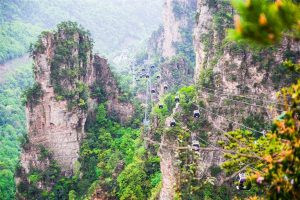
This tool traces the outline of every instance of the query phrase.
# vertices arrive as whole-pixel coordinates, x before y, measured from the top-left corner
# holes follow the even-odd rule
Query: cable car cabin
[[[180,99],[179,100],[179,96],[176,96],[175,98],[175,102],[178,103],[179,103]]]
[[[151,93],[154,94],[156,93],[155,89],[151,89]]]
[[[149,74],[146,74],[145,77],[148,78],[150,77]]]
[[[164,85],[164,89],[167,90],[168,88],[168,86],[166,85]]]
[[[246,186],[246,179],[247,181],[246,174],[244,173],[239,173],[239,182],[238,180],[239,184],[235,187],[239,190],[250,190],[251,188],[251,183],[248,183]]]
[[[192,147],[193,151],[200,151],[200,145],[199,141],[195,140],[193,140],[192,143]]]
[[[176,125],[176,123],[175,119],[172,119],[170,123],[170,127],[175,127]]]
[[[151,69],[154,69],[156,67],[153,65],[152,64]]]
[[[159,109],[163,109],[163,104],[159,104]]]
[[[200,111],[198,110],[194,110],[194,118],[199,118],[200,116]]]
[[[160,77],[160,75],[156,75],[158,76],[155,78],[159,79]]]

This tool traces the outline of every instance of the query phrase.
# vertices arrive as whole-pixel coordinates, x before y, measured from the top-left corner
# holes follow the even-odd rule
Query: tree
[[[96,120],[99,125],[104,126],[106,125],[107,121],[107,114],[106,109],[104,104],[100,104],[98,107],[97,111]]]
[[[142,199],[146,199],[145,193],[143,187],[147,187],[147,176],[144,170],[143,161],[140,161],[129,164],[123,172],[119,175],[118,180],[118,184],[120,188],[119,195],[121,200],[130,199],[135,200]]]

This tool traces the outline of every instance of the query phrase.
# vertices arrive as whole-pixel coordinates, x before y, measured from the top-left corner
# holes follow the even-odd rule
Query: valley
[[[288,0],[265,1],[255,0],[246,1],[182,0],[131,1],[127,0],[99,1],[64,1],[56,0],[50,3],[19,0],[1,2],[0,24],[4,24],[3,35],[12,43],[12,47],[0,41],[5,48],[1,51],[0,84],[0,200],[14,199],[123,200],[193,200],[246,199],[251,200],[274,199],[300,199],[299,173],[300,169],[299,121],[300,83],[299,2]],[[24,33],[15,27],[17,22],[20,27],[33,26]],[[16,35],[11,34],[10,29],[16,31]],[[17,12],[10,18],[10,12]]]

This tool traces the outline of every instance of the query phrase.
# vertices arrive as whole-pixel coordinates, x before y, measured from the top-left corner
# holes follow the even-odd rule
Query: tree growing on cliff
[[[223,166],[227,172],[236,175],[241,171],[247,170],[250,175],[251,181],[256,182],[259,187],[265,191],[268,199],[300,199],[300,123],[299,119],[300,113],[300,80],[286,88],[282,88],[277,97],[284,103],[284,112],[282,116],[274,121],[272,130],[264,137],[257,139],[254,138],[252,133],[247,131],[238,130],[227,134],[228,142],[220,142],[226,150],[233,151],[224,155],[227,159]],[[299,1],[285,0],[276,0],[276,2],[256,0],[233,0],[233,4],[241,16],[235,17],[235,29],[228,32],[230,38],[240,42],[249,42],[263,46],[270,45],[280,42],[283,38],[295,40],[299,39],[300,35],[300,8]],[[283,64],[295,73],[299,73],[299,64],[287,59]],[[258,197],[252,197],[249,199],[258,199]]]

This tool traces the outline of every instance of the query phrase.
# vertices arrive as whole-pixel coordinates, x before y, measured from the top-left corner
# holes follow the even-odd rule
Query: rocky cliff
[[[183,199],[193,193],[195,197],[201,198],[201,190],[195,188],[211,179],[217,185],[223,184],[225,174],[219,168],[223,161],[223,154],[216,147],[219,141],[225,140],[224,132],[233,130],[237,128],[247,129],[248,126],[254,130],[253,134],[257,137],[261,136],[264,130],[268,129],[273,118],[282,112],[282,102],[276,102],[276,93],[279,88],[299,78],[288,72],[281,63],[288,58],[299,63],[300,56],[298,51],[299,43],[286,39],[275,48],[264,49],[252,48],[246,45],[242,45],[226,40],[226,29],[233,27],[233,21],[234,11],[229,1],[198,0],[194,23],[190,28],[194,29],[193,44],[189,44],[194,48],[195,62],[194,88],[187,88],[178,92],[181,99],[177,110],[171,114],[170,118],[175,118],[179,127],[168,128],[169,123],[161,124],[158,120],[168,120],[167,116],[163,115],[159,112],[153,120],[151,129],[147,136],[153,138],[160,134],[160,146],[159,155],[161,159],[162,185],[163,183],[160,199],[173,199],[179,197]],[[170,6],[170,2],[166,2],[166,7],[169,17],[165,14],[165,22],[163,30],[169,34],[163,34],[163,39],[159,38],[157,33],[153,35],[162,46],[162,57],[166,58],[171,56],[177,51],[171,50],[171,41],[181,41],[177,33],[172,33],[179,30],[177,25],[170,16],[175,16],[174,10]],[[201,146],[207,148],[196,154],[186,149],[195,140],[199,140]],[[205,109],[200,109],[200,120],[193,119],[191,113],[200,107]],[[172,71],[172,67],[168,63],[166,69]],[[156,49],[160,45],[153,45]],[[169,81],[176,83],[174,79]],[[192,55],[186,52],[186,55]],[[175,0],[171,1],[176,4]]]
[[[163,19],[163,25],[164,29],[163,33],[162,50],[162,56],[165,58],[170,58],[178,54],[178,50],[176,44],[183,43],[185,39],[185,35],[182,34],[185,29],[189,28],[193,25],[192,20],[193,13],[196,7],[196,0],[166,0],[164,4]]]
[[[41,35],[38,42],[33,46],[32,53],[34,64],[34,74],[36,82],[35,86],[31,89],[27,91],[27,99],[26,108],[28,127],[28,140],[24,146],[21,157],[21,167],[18,182],[31,182],[30,178],[26,178],[26,176],[36,170],[41,171],[46,171],[56,163],[61,170],[61,174],[65,176],[69,176],[73,175],[75,168],[75,164],[79,156],[80,143],[85,136],[85,127],[88,116],[93,116],[97,103],[106,101],[109,114],[114,116],[122,122],[128,122],[131,118],[134,112],[133,106],[129,103],[121,102],[118,98],[121,93],[111,72],[107,63],[107,60],[92,54],[92,41],[87,31],[80,27],[75,23],[68,22],[58,25],[57,31],[51,32],[46,32]],[[40,181],[39,188],[51,188],[51,181]]]
[[[297,42],[286,39],[274,49],[257,49],[244,45],[240,45],[226,40],[226,29],[233,27],[233,18],[234,12],[229,2],[224,1],[218,2],[214,2],[207,0],[199,0],[197,6],[197,13],[196,26],[194,32],[194,40],[196,57],[195,80],[196,84],[200,86],[198,97],[206,102],[208,107],[212,109],[220,109],[219,113],[225,112],[225,117],[229,117],[229,112],[232,119],[240,122],[251,114],[262,114],[267,121],[269,121],[280,112],[280,102],[276,102],[276,93],[279,88],[295,80],[296,77],[290,73],[283,67],[282,62],[288,58],[299,59],[299,54],[297,50],[298,43]],[[212,118],[215,125],[227,129],[229,126],[218,124],[219,120],[215,120],[216,116]],[[233,107],[241,109],[232,111]],[[208,102],[209,97],[215,99]],[[227,109],[221,108],[229,106]],[[273,110],[268,108],[273,106]],[[228,120],[224,123],[228,124]]]
[[[143,63],[154,63],[159,69],[159,73],[161,76],[161,85],[156,88],[163,93],[162,87],[166,84],[169,85],[169,89],[173,90],[173,91],[183,86],[191,84],[193,82],[191,78],[194,74],[194,69],[193,65],[194,61],[194,53],[192,37],[194,24],[194,15],[196,12],[196,0],[165,0],[163,13],[163,25],[157,31],[153,33],[148,42],[147,55],[146,61]]]

